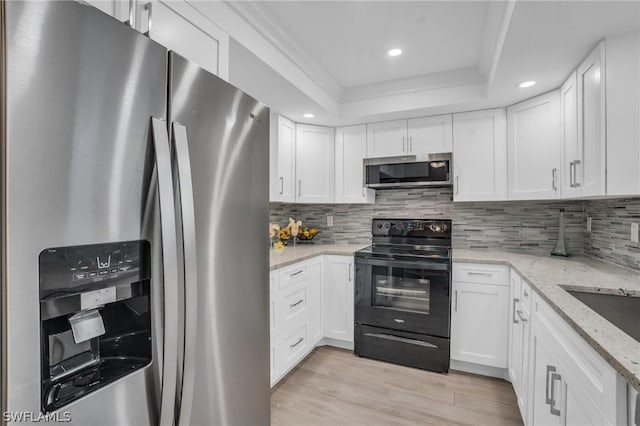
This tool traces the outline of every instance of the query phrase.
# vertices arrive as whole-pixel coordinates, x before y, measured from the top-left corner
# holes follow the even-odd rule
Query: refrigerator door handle
[[[164,426],[173,426],[175,418],[175,407],[177,372],[177,352],[176,345],[178,330],[178,287],[177,242],[175,212],[170,148],[166,124],[163,120],[152,118],[151,120],[158,184],[162,241],[163,285],[164,301],[164,329],[162,379],[162,387],[159,425]]]
[[[180,404],[178,425],[190,425],[190,416],[193,400],[195,377],[195,350],[197,342],[196,332],[197,328],[197,269],[196,238],[193,189],[186,127],[174,121],[172,125],[174,156],[176,167],[175,171],[179,190],[179,204],[181,217],[184,270],[185,317],[184,322],[184,353],[182,387],[182,395],[178,397]]]

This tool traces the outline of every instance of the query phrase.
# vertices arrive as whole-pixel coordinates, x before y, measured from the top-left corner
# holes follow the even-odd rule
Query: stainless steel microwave
[[[428,186],[452,186],[452,157],[450,153],[431,154],[426,158],[417,160],[416,156],[407,156],[366,159],[364,161],[365,187],[380,189],[395,188],[406,188]]]

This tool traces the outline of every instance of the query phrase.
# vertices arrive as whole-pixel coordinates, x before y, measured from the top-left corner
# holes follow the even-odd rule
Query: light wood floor
[[[504,381],[460,372],[451,372],[447,375],[429,372],[358,357],[351,352],[327,347],[322,347],[315,350],[273,390],[271,399],[272,411],[271,418],[273,426],[350,425],[475,425],[522,425],[514,393],[510,384]]]

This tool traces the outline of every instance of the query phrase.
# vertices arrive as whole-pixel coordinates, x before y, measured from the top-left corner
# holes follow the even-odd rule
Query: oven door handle
[[[450,264],[435,263],[431,263],[423,261],[400,261],[393,258],[386,258],[382,259],[370,256],[358,256],[356,259],[356,264],[366,265],[383,266],[401,268],[425,270],[432,271],[447,272],[451,270]]]
[[[381,333],[364,333],[364,336],[394,341],[415,345],[427,347],[435,349],[438,349],[438,346],[424,341],[420,340],[411,339],[393,335]]]

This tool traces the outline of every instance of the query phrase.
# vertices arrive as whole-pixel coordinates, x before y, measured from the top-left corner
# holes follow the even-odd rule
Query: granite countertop
[[[341,255],[352,256],[354,252],[370,245],[370,243],[365,244],[300,244],[295,247],[289,246],[283,249],[270,249],[270,270],[277,269],[286,266],[317,256],[325,254],[328,255]]]
[[[640,297],[640,273],[615,266],[592,258],[582,257],[562,258],[492,250],[453,249],[453,262],[506,264],[514,268],[531,287],[595,350],[636,389],[640,392],[640,343],[625,333],[574,297],[569,294],[565,289],[577,290],[591,292]],[[270,270],[276,269],[323,254],[336,255],[351,255],[370,244],[312,244],[286,248],[282,250],[270,249]]]
[[[618,372],[636,389],[640,391],[640,343],[628,335],[564,290],[567,289],[584,291],[588,292],[640,297],[640,273],[625,269],[588,257],[559,258],[489,250],[475,250],[453,249],[453,258],[455,262],[486,263],[500,263],[512,266],[551,307],[591,346]]]

